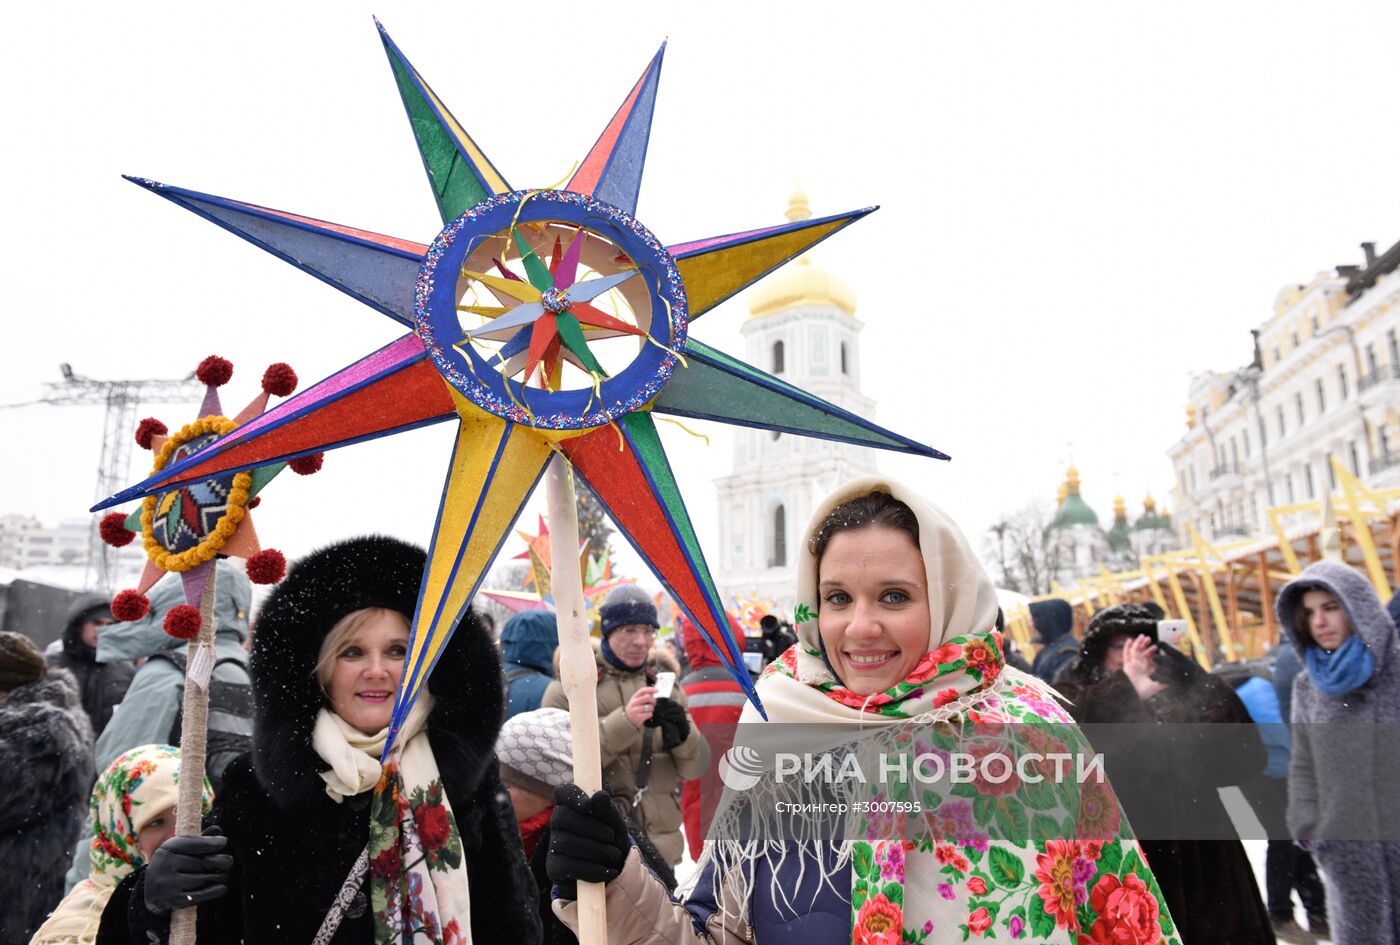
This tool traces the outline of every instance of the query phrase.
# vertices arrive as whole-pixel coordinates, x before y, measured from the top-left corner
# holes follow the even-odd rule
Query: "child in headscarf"
[[[144,865],[157,847],[175,832],[175,809],[178,799],[179,749],[169,745],[145,745],[133,748],[115,760],[99,778],[91,794],[90,807],[94,838],[91,846],[89,875],[74,887],[35,934],[30,945],[91,945],[95,940],[104,908],[121,880],[138,867]],[[213,803],[213,791],[206,778],[203,788],[203,808],[207,812]]]

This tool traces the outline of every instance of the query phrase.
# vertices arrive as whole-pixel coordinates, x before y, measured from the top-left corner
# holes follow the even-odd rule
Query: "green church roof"
[[[1096,514],[1077,492],[1070,492],[1059,507],[1049,527],[1053,529],[1080,526],[1098,527],[1099,521]]]

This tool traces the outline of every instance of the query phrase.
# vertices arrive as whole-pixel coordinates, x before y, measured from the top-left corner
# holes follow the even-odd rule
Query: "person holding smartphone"
[[[1070,702],[1070,713],[1083,725],[1093,746],[1104,756],[1107,773],[1135,830],[1186,945],[1249,945],[1275,942],[1274,932],[1246,854],[1216,789],[1249,781],[1263,771],[1268,757],[1244,706],[1232,688],[1168,644],[1158,642],[1159,626],[1166,614],[1156,604],[1120,604],[1097,612],[1088,624],[1079,658],[1061,678],[1056,687]],[[1198,723],[1237,723],[1209,727]],[[1122,726],[1090,723],[1138,723]]]
[[[687,711],[685,692],[674,684],[680,666],[665,648],[655,646],[659,624],[657,609],[647,593],[631,583],[612,590],[598,611],[602,639],[594,641],[598,678],[596,694],[603,773],[615,799],[632,808],[634,816],[667,863],[674,866],[682,861],[684,850],[679,783],[701,777],[709,765],[712,751]],[[568,700],[558,679],[548,686],[540,703],[543,708],[568,709]],[[668,693],[657,690],[667,673],[673,687]]]

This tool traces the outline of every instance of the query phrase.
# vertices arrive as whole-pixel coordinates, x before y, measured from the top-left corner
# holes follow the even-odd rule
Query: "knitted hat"
[[[548,798],[553,798],[555,787],[573,780],[572,746],[569,712],[556,708],[543,708],[513,716],[504,723],[498,739],[496,750],[502,782]]]
[[[648,594],[635,584],[624,584],[611,591],[599,610],[600,626],[601,632],[605,637],[618,627],[632,625],[645,625],[659,629],[659,622],[656,608]]]
[[[0,691],[9,691],[36,681],[46,673],[46,665],[43,655],[28,637],[22,634],[13,632],[0,632]]]

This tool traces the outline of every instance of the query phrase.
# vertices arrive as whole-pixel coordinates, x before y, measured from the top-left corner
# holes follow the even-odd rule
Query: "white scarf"
[[[328,795],[336,801],[378,788],[371,805],[369,841],[366,852],[370,863],[368,879],[376,945],[471,945],[470,893],[465,857],[457,827],[425,727],[435,701],[428,692],[423,692],[406,718],[386,765],[380,763],[389,728],[367,736],[325,708],[319,713],[313,731],[312,747],[331,768],[321,774]]]
[[[355,796],[378,785],[383,770],[380,760],[389,730],[387,726],[374,734],[366,735],[328,709],[324,708],[318,713],[313,730],[312,748],[331,768],[319,774],[326,783],[326,793],[337,803],[342,803],[345,797]],[[405,744],[424,731],[427,718],[434,704],[431,694],[424,691],[416,701],[398,735],[398,743]]]

